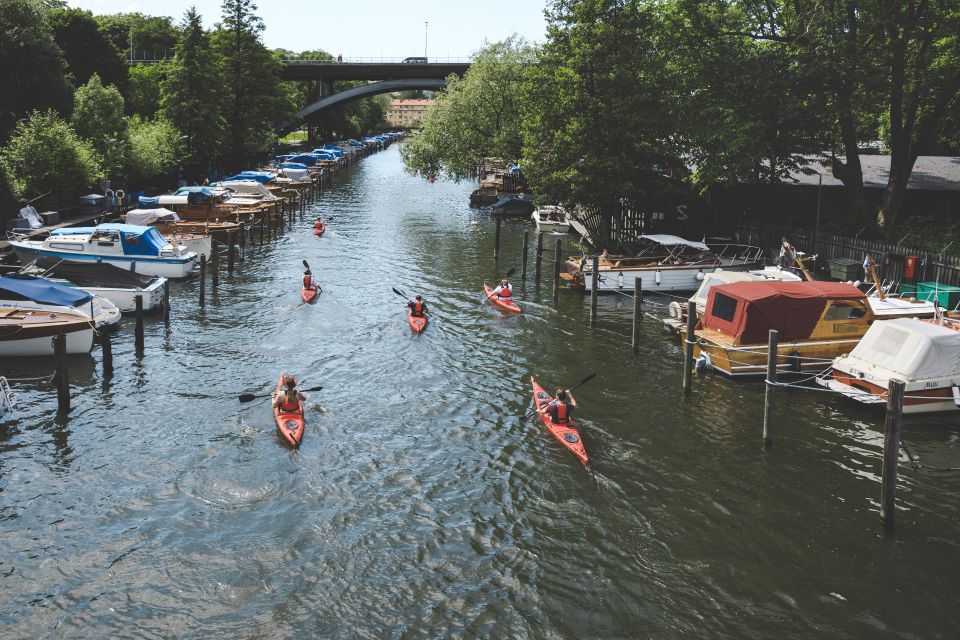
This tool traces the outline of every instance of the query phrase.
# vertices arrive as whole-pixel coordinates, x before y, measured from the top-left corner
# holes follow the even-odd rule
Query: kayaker
[[[503,279],[500,284],[495,288],[491,294],[491,297],[496,294],[500,299],[507,298],[511,298],[512,294],[512,286],[507,279]]]
[[[548,413],[553,424],[565,425],[571,422],[573,412],[577,405],[576,401],[572,394],[569,390],[559,389],[556,393],[556,397],[539,411],[540,414]]]
[[[304,273],[303,280],[303,288],[316,290],[322,292],[319,284],[313,275],[310,269],[306,269]]]
[[[429,311],[425,302],[423,302],[421,295],[417,295],[413,301],[408,301],[407,305],[414,317],[425,317]]]
[[[307,396],[297,389],[298,381],[294,376],[288,375],[284,381],[284,389],[277,393],[273,401],[273,406],[278,407],[285,412],[300,412],[300,402],[307,400]]]

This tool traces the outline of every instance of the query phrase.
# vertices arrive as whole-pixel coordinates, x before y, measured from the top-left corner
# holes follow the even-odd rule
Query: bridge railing
[[[381,63],[412,64],[425,64],[420,57],[411,56],[406,58],[398,57],[354,57],[338,59],[325,59],[307,60],[303,59],[289,60],[283,60],[284,63],[289,65],[344,64],[377,64]],[[468,64],[473,62],[473,57],[428,57],[426,64]]]

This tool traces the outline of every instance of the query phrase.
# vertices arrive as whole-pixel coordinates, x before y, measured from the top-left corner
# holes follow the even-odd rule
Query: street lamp
[[[427,58],[427,54],[428,32],[428,21],[425,21],[425,43],[424,54],[424,58]]]

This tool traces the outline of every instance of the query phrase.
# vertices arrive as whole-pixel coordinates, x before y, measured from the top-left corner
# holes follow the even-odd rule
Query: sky
[[[283,48],[295,51],[320,49],[345,58],[399,58],[424,55],[425,43],[428,58],[469,57],[484,45],[484,41],[495,42],[515,33],[531,42],[543,42],[546,27],[543,11],[547,0],[485,0],[481,3],[453,0],[258,0],[258,14],[265,22],[264,41],[269,48]],[[221,0],[67,0],[70,6],[86,9],[98,14],[129,12],[173,16],[178,22],[189,6],[196,6],[208,28],[220,20]]]

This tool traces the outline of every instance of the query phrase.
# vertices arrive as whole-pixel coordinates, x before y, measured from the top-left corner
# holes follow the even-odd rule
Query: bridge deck
[[[380,80],[422,78],[444,79],[450,74],[463,75],[471,65],[467,62],[415,63],[389,62],[366,62],[362,63],[313,60],[284,60],[284,69],[281,74],[283,80],[309,80],[321,78],[325,81],[348,80]]]

